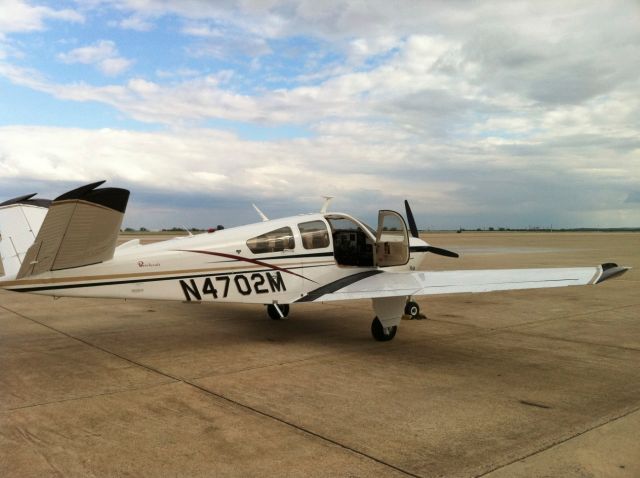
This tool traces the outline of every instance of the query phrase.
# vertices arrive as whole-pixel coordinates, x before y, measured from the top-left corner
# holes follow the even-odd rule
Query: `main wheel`
[[[270,318],[274,320],[279,320],[282,318],[278,312],[274,304],[267,304],[267,312]],[[278,304],[278,307],[282,313],[285,319],[289,313],[289,304]]]
[[[388,341],[392,340],[395,336],[397,331],[397,326],[388,327],[384,327],[378,318],[379,317],[375,317],[371,325],[371,332],[375,340],[380,341]]]
[[[418,316],[420,312],[420,308],[418,304],[416,302],[412,301],[408,301],[406,304],[405,309],[405,314],[409,316],[413,319],[414,319]]]

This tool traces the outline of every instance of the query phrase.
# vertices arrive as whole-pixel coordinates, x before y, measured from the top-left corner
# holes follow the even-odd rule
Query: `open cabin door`
[[[375,252],[376,256],[376,265],[380,267],[404,265],[409,261],[409,238],[407,228],[404,220],[401,215],[396,212],[388,210],[379,210]]]

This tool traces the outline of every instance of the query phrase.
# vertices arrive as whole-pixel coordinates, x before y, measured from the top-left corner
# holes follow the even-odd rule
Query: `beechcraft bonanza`
[[[266,304],[269,316],[274,319],[286,317],[292,304],[371,298],[375,315],[371,327],[372,336],[381,342],[393,339],[403,314],[418,315],[419,308],[413,297],[438,294],[468,293],[595,284],[624,273],[628,268],[609,263],[594,267],[447,271],[425,271],[420,268],[429,253],[458,258],[457,253],[432,246],[418,237],[418,230],[409,205],[405,200],[408,228],[401,214],[388,210],[379,210],[377,230],[346,214],[327,211],[328,199],[320,213],[270,220],[256,207],[262,219],[259,223],[143,245],[136,238],[115,247],[129,196],[129,190],[101,186],[104,180],[69,191],[53,200],[34,199],[34,193],[0,203],[0,287],[11,291],[55,296],[138,299],[163,299],[193,302],[236,302]]]

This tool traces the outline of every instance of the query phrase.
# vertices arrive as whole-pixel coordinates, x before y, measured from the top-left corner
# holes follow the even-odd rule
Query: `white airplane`
[[[420,239],[410,207],[405,200],[409,231],[402,216],[394,211],[380,210],[376,231],[348,214],[327,211],[329,198],[319,213],[270,220],[256,207],[263,221],[259,223],[143,245],[137,239],[116,245],[130,191],[118,188],[100,188],[104,180],[72,190],[51,201],[33,198],[35,193],[0,203],[0,287],[11,291],[55,296],[170,300],[208,302],[236,302],[266,304],[269,316],[274,319],[287,317],[290,304],[371,298],[375,315],[371,327],[372,336],[381,342],[393,339],[403,314],[418,316],[419,308],[413,298],[417,296],[596,284],[629,270],[611,263],[593,267],[446,271],[419,270],[428,252],[458,258],[456,253],[432,246]]]

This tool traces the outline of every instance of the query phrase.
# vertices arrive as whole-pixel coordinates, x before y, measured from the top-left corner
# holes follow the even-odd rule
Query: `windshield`
[[[327,215],[325,217],[329,223],[331,227],[332,232],[341,231],[356,231],[364,226],[370,234],[374,237],[376,236],[376,230],[368,225],[362,222],[356,222],[354,219],[340,215]]]

